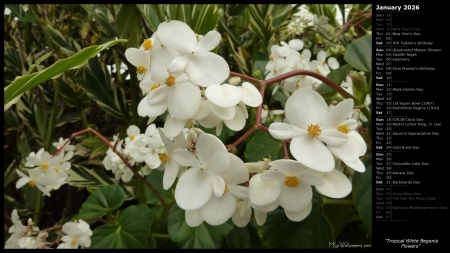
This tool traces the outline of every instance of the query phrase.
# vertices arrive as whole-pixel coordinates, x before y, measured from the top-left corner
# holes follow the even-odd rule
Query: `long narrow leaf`
[[[16,97],[21,95],[26,91],[31,89],[36,86],[50,79],[55,77],[68,70],[78,68],[85,64],[89,59],[97,55],[101,51],[114,45],[120,42],[125,42],[128,40],[120,39],[105,43],[101,45],[97,45],[88,47],[68,58],[60,60],[56,62],[51,66],[39,72],[28,75],[22,76],[15,79],[13,83],[6,87],[4,91],[4,105],[10,102]]]

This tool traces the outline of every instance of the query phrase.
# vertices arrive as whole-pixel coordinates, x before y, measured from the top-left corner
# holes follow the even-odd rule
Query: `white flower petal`
[[[317,61],[318,61],[322,62],[326,60],[327,55],[325,51],[321,50],[317,55]]]
[[[203,221],[203,220],[200,215],[199,216],[198,210],[186,210],[185,213],[185,220],[187,224],[191,227],[196,227],[200,225]]]
[[[274,169],[276,169],[288,176],[295,176],[303,172],[311,171],[310,170],[310,169],[301,163],[297,161],[293,160],[277,160],[269,162],[269,165]]]
[[[289,41],[289,46],[293,49],[297,51],[301,50],[303,48],[304,44],[304,42],[302,40],[298,39],[294,39]]]
[[[285,123],[279,123],[275,122],[275,123],[270,124],[269,129],[268,127],[269,132],[274,138],[283,140],[287,139],[291,139],[291,138],[303,136],[307,134],[307,130],[299,128],[295,126]]]
[[[277,170],[273,169],[267,171],[263,173],[262,172],[260,179],[264,182],[279,182],[283,180],[285,176],[285,174]]]
[[[207,52],[211,51],[216,48],[219,44],[221,39],[221,34],[216,31],[209,31],[208,33],[199,40],[197,47],[195,50],[195,52]]]
[[[197,154],[198,158],[202,165],[204,169],[218,173],[222,172],[228,169],[230,165],[230,159],[227,151],[223,143],[216,136],[209,134],[200,134],[197,139],[196,146]]]
[[[209,114],[210,113],[210,109],[209,109],[207,100],[202,100],[200,104],[199,108],[192,118],[194,120],[198,120],[206,118]]]
[[[162,114],[167,110],[167,105],[166,103],[162,103],[158,105],[150,105],[147,100],[146,98],[142,99],[138,106],[138,112],[139,116],[144,117],[157,117]]]
[[[260,226],[264,225],[265,222],[267,217],[267,212],[265,212],[259,211],[255,209],[254,211],[255,215],[255,219],[258,225]]]
[[[367,151],[367,145],[363,138],[362,137],[359,133],[355,131],[352,131],[348,133],[348,137],[350,141],[351,140],[355,142],[358,147],[359,151],[359,156],[363,156]]]
[[[204,172],[208,175],[208,177],[211,183],[213,192],[216,197],[219,197],[223,195],[225,191],[225,182],[222,177],[219,176],[214,173],[207,171],[208,172]]]
[[[324,182],[323,186],[315,186],[319,193],[320,193],[331,198],[344,198],[350,193],[352,189],[352,185],[349,179],[340,171],[335,169],[325,174],[323,178]]]
[[[313,170],[308,170],[310,171],[300,173],[297,177],[301,180],[299,181],[306,183],[310,185],[318,186],[322,186],[324,183],[322,179],[324,172],[317,171]]]
[[[174,49],[165,47],[164,47],[154,49],[153,50],[151,58],[151,77],[156,83],[160,83],[161,85],[164,83],[165,79],[168,75],[167,68],[170,64],[172,60],[179,56],[179,55]]]
[[[215,105],[223,107],[229,107],[237,105],[241,100],[242,98],[242,93],[240,88],[232,85],[227,84],[217,85],[219,84],[215,84],[208,86],[205,91],[205,95],[209,101],[213,102]]]
[[[343,145],[348,142],[348,136],[345,134],[336,129],[330,128],[328,129],[322,129],[321,133],[318,137],[319,140],[327,144],[328,147],[335,146],[339,146]]]
[[[331,153],[328,149],[323,143],[316,139],[311,138],[306,135],[299,137],[293,138],[290,145],[290,150],[295,159],[303,164],[308,167],[315,170],[326,172],[333,170],[335,165],[334,159]]]
[[[182,55],[192,53],[195,49],[198,43],[195,34],[191,28],[185,23],[177,20],[171,20],[159,24],[156,32],[159,39],[161,43],[166,47],[174,49]]]
[[[359,157],[359,148],[357,144],[353,140],[349,139],[345,144],[338,146],[328,146],[328,148],[334,156],[345,162],[348,161],[353,161],[358,159]]]
[[[236,209],[231,218],[232,218],[233,223],[238,227],[244,227],[250,222],[252,214],[252,209],[248,202],[246,201],[242,201],[237,204],[238,205]]]
[[[310,213],[312,209],[312,202],[310,202],[305,208],[299,211],[292,211],[284,210],[287,217],[289,219],[296,222],[299,222],[305,219]]]
[[[166,120],[164,124],[164,132],[167,138],[172,138],[176,136],[182,131],[185,126],[186,120],[181,120],[173,118],[169,113],[166,117]]]
[[[230,194],[239,199],[244,200],[248,200],[249,196],[249,191],[247,187],[238,185],[227,185],[228,190]]]
[[[198,160],[192,153],[185,149],[175,149],[173,152],[173,158],[179,165],[183,166],[187,166],[199,168],[202,166]]]
[[[24,178],[20,178],[16,183],[16,189],[18,189],[22,187],[26,184],[32,180],[28,177],[22,177]]]
[[[165,167],[163,178],[163,187],[166,191],[167,190],[173,185],[178,174],[179,166],[173,159],[168,159],[168,161]]]
[[[279,199],[279,203],[285,210],[292,211],[299,211],[303,209],[311,202],[312,198],[312,189],[311,185],[305,183],[300,181],[300,184],[296,187],[289,187],[283,184],[281,187],[281,193]]]
[[[222,120],[216,117],[214,113],[209,113],[206,117],[198,120],[198,123],[202,126],[206,128],[212,128],[217,126],[217,125],[222,123]],[[207,100],[206,102],[208,103]]]
[[[240,106],[235,106],[235,116],[230,120],[224,120],[224,124],[230,129],[234,131],[238,131],[242,130],[245,126],[246,122],[245,113]]]
[[[179,177],[175,191],[175,199],[177,203],[180,207],[185,210],[194,210],[198,209],[204,205],[208,201],[212,194],[212,186],[207,174],[203,172],[200,168],[190,168]]]
[[[334,70],[339,68],[339,63],[336,58],[332,57],[331,57],[329,58],[328,58],[327,62],[330,68]]]
[[[145,100],[151,105],[156,105],[163,104],[161,103],[167,104],[166,99],[167,101],[167,96],[170,90],[169,91],[169,87],[165,86],[161,86],[151,91],[147,96],[142,99]]]
[[[148,56],[145,51],[137,49],[138,48],[128,48],[127,50],[126,48],[125,55],[126,59],[133,65],[137,67],[138,66],[142,66],[146,68],[149,68],[150,64],[150,60]]]
[[[258,107],[262,102],[262,98],[261,94],[257,88],[252,84],[248,82],[244,82],[241,87],[242,87],[242,100],[245,104],[250,106],[253,107]]]
[[[256,174],[250,179],[249,184],[249,198],[252,203],[259,206],[264,206],[273,203],[279,196],[281,192],[281,187],[279,181],[273,182],[265,182],[261,180],[261,174]]]
[[[191,55],[184,55],[182,56],[176,57],[176,58],[172,60],[172,62],[168,65],[167,70],[170,73],[183,73],[190,59]]]
[[[236,113],[236,108],[235,106],[227,107],[222,107],[215,104],[209,100],[207,100],[208,106],[210,110],[218,119],[223,120],[230,120],[234,118]]]
[[[365,172],[366,169],[364,163],[359,159],[354,160],[356,161],[345,161],[345,164],[351,168],[352,169],[361,173]]]
[[[220,56],[216,54],[209,52],[204,52],[202,53],[197,53],[193,54],[189,62],[186,67],[186,71],[191,79],[192,83],[203,87],[207,87],[213,84],[221,84],[224,80],[228,78],[230,70],[227,62]]]
[[[312,89],[305,88],[301,88],[293,93],[288,99],[285,106],[285,111],[286,117],[289,123],[295,126],[300,128],[307,129],[309,124],[316,124],[322,121],[328,112],[328,106],[323,97],[319,93]]]
[[[261,206],[255,205],[254,203],[250,202],[250,203],[254,210],[256,210],[264,212],[270,212],[276,209],[279,205],[279,201],[277,200],[267,205]]]
[[[199,213],[203,220],[209,224],[214,226],[223,224],[230,218],[234,212],[236,208],[236,199],[230,194],[224,194],[223,196],[219,197],[212,196],[205,205],[198,210]]]
[[[240,158],[233,154],[229,153],[228,152],[228,156],[230,161],[230,165],[228,169],[222,173],[220,174],[224,180],[227,184],[228,185],[235,185],[243,183],[249,180],[249,176],[248,172],[244,163]]]
[[[168,110],[171,116],[177,119],[184,120],[190,119],[197,111],[200,105],[201,101],[201,93],[198,87],[190,83],[178,83],[173,86],[169,88],[173,90],[168,94]]]
[[[322,125],[336,128],[343,124],[343,123],[348,117],[349,116],[353,109],[353,105],[354,105],[353,99],[345,99],[332,108],[324,119],[322,123]]]

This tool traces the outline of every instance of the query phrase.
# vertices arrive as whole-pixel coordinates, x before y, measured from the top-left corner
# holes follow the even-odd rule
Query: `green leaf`
[[[78,68],[83,65],[91,58],[97,55],[101,51],[114,45],[120,42],[124,42],[127,40],[113,40],[115,41],[110,41],[101,45],[92,46],[85,48],[72,56],[65,59],[59,60],[49,67],[39,72],[31,74],[18,77],[9,85],[5,88],[4,93],[4,105],[11,101],[16,97],[20,95],[45,81],[58,76],[62,73],[71,69]]]
[[[164,18],[164,10],[161,4],[139,4],[138,7],[141,13],[144,20],[150,27],[150,29],[155,33],[160,23],[165,21]]]
[[[281,141],[273,138],[269,133],[258,131],[251,137],[247,145],[244,154],[246,162],[255,162],[263,160],[263,158],[270,158],[273,160],[279,159],[278,154],[282,147]]]
[[[339,68],[330,72],[326,77],[330,79],[334,82],[339,85],[345,80],[348,73],[352,70],[352,66],[348,64],[345,64]],[[319,94],[323,96],[326,101],[328,101],[337,93],[336,90],[324,83],[322,83],[316,90]]]
[[[92,243],[90,247],[92,249],[96,248],[103,249],[146,248],[148,239],[150,234],[150,231],[153,220],[153,215],[151,210],[144,204],[136,206],[130,206],[121,213],[116,224],[106,224],[94,229],[91,239]]]
[[[288,219],[285,214],[283,209],[277,209],[269,213],[268,214],[267,219],[264,225],[258,228],[259,233],[264,245],[268,246],[270,248],[329,248],[329,243],[334,241],[332,234],[331,228],[326,219],[323,213],[323,210],[320,204],[313,204],[313,207],[308,217],[304,220],[300,222],[295,222]]]
[[[256,221],[252,220],[247,226],[243,227],[235,227],[227,234],[226,239],[226,248],[233,249],[245,249],[264,248],[261,243],[256,227]]]
[[[352,179],[353,195],[355,206],[364,224],[370,233],[372,230],[372,157],[373,156],[369,155],[363,158],[363,163],[365,164],[366,170],[364,173],[355,172]]]
[[[344,56],[345,61],[355,68],[367,72],[372,73],[372,36],[373,35],[369,34],[357,39],[348,45],[345,51]]]
[[[94,101],[96,102],[98,106],[109,113],[113,116],[119,119],[124,120],[128,120],[129,118],[126,111],[121,110],[121,108],[115,100],[113,96],[113,89],[120,89],[115,87],[113,88],[111,84],[111,76],[107,73],[106,66],[97,59],[93,58],[88,61],[88,68],[83,68],[83,76],[74,76],[74,78],[79,85],[86,91],[88,96]]]
[[[352,205],[350,204],[340,204],[337,199],[336,202],[338,203],[330,204],[325,204],[323,208],[324,208],[324,213],[326,216],[328,221],[332,227],[333,229],[333,237],[336,238],[338,237],[343,229],[347,224],[349,222],[349,218],[356,214],[357,215],[356,211]]]
[[[141,18],[140,12],[138,8],[135,4],[123,4],[120,9],[117,15],[116,22],[118,33],[118,38],[128,39],[126,46],[129,47],[133,47],[137,48],[140,44],[142,31]]]
[[[219,20],[219,10],[215,4],[196,4],[192,6],[191,17],[191,23],[190,25],[194,32],[198,34],[204,35],[210,31],[215,30],[218,24]]]
[[[123,203],[125,199],[125,193],[119,185],[115,184],[99,188],[89,196],[83,204],[77,216],[77,218],[83,219],[88,218],[100,218],[109,213],[115,210],[120,207]]]
[[[178,243],[180,247],[184,249],[193,248],[220,248],[226,235],[230,232],[233,227],[232,222],[229,221],[219,226],[212,226],[204,222],[196,227],[190,227],[185,221],[185,211],[174,204],[168,214],[168,229],[171,240]]]
[[[89,169],[83,166],[75,164],[72,164],[71,168],[68,172],[70,179],[68,182],[69,185],[77,187],[99,187],[118,183],[114,178],[110,178],[106,173],[106,170],[102,168],[97,168]]]

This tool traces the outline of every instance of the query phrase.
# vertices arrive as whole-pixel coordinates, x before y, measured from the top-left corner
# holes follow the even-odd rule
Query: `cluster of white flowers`
[[[31,152],[26,159],[25,167],[29,167],[32,169],[27,169],[27,175],[20,170],[16,170],[20,177],[16,184],[16,188],[18,189],[27,184],[33,187],[37,187],[41,191],[47,196],[50,196],[50,191],[59,189],[63,184],[67,183],[68,175],[68,171],[71,167],[69,160],[73,157],[75,146],[68,144],[62,148],[64,144],[69,140],[61,138],[60,137],[59,142],[52,143],[58,150],[61,149],[58,155],[52,155],[43,148],[36,152]]]
[[[339,63],[335,57],[328,57],[326,52],[322,50],[318,52],[316,60],[311,60],[311,51],[308,49],[298,52],[303,49],[304,45],[303,41],[299,39],[293,39],[287,43],[283,41],[281,42],[281,46],[277,45],[273,45],[271,48],[271,53],[268,64],[266,66],[266,80],[294,70],[310,70],[318,73],[326,77],[332,70],[339,68]],[[302,75],[297,76],[291,77],[283,80],[280,86],[287,92],[291,93],[301,88],[307,87],[315,89],[323,82],[310,76]]]
[[[9,233],[13,234],[6,241],[4,248],[7,249],[41,249],[50,248],[53,243],[47,242],[48,232],[45,230],[40,230],[39,227],[34,226],[31,218],[28,218],[27,225],[23,225],[19,218],[17,210],[14,209],[11,215],[12,225],[9,229]],[[62,232],[66,234],[60,240],[64,243],[59,244],[58,249],[70,248],[75,249],[79,248],[79,246],[83,247],[89,247],[91,243],[90,237],[93,235],[89,225],[84,220],[80,220],[77,222],[67,222],[62,227]]]
[[[164,129],[166,137],[175,137],[182,131],[185,126],[190,126],[197,123],[207,128],[216,127],[217,134],[220,134],[223,124],[235,131],[242,130],[248,117],[246,106],[258,107],[262,102],[262,97],[254,85],[245,81],[241,86],[237,86],[223,82],[228,78],[230,70],[226,61],[220,56],[210,51],[217,47],[221,39],[221,35],[215,31],[210,31],[204,36],[196,35],[188,25],[180,21],[173,20],[161,23],[151,38],[146,39],[139,48],[128,48],[125,53],[127,60],[137,68],[137,77],[140,82],[139,86],[145,96],[138,105],[138,114],[143,117],[149,116],[151,121],[168,111],[165,121]]]

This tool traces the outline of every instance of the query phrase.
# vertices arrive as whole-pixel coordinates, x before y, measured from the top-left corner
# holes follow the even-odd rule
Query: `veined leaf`
[[[20,95],[45,81],[58,76],[62,73],[71,69],[78,68],[83,65],[91,58],[97,55],[101,51],[114,45],[120,42],[124,42],[127,40],[114,40],[101,45],[91,46],[86,48],[82,50],[70,57],[65,59],[59,60],[49,67],[39,72],[28,75],[22,76],[16,78],[13,83],[6,87],[4,91],[4,106],[11,101],[16,97]]]
[[[145,248],[147,245],[147,241],[150,235],[150,231],[154,216],[153,212],[145,205],[130,206],[123,210],[118,219],[116,224],[106,224],[94,229],[92,237],[92,243],[90,247],[92,249],[96,248],[101,249],[120,249],[141,248]]]
[[[98,189],[89,196],[83,204],[76,218],[84,219],[89,218],[100,218],[109,213],[119,208],[123,203],[125,199],[125,193],[123,189],[117,184],[102,187]]]
[[[344,54],[344,59],[351,65],[355,68],[367,72],[372,73],[372,35],[370,34],[357,39],[348,45]]]
[[[168,225],[169,235],[172,241],[178,242],[181,248],[202,248],[207,249],[216,248],[220,248],[225,238],[225,235],[229,233],[233,227],[232,223],[230,221],[218,226],[212,226],[204,222],[196,227],[190,227],[185,221],[185,211],[174,204],[169,212],[168,219]]]

